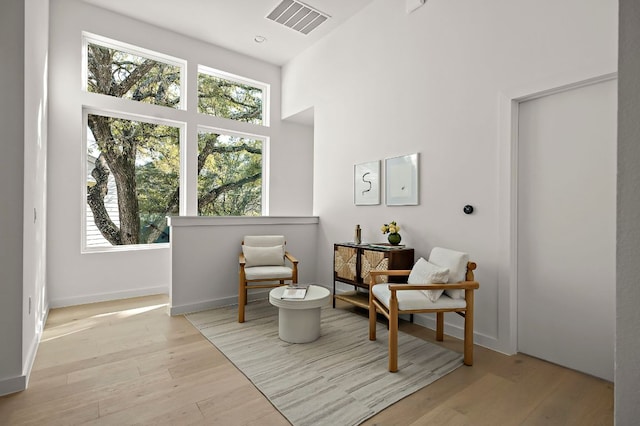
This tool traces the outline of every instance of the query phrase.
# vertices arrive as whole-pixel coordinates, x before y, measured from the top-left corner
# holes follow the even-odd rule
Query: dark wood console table
[[[411,269],[414,263],[414,249],[410,248],[394,246],[387,244],[367,244],[339,243],[334,245],[334,258],[333,305],[335,309],[335,299],[342,300],[359,307],[368,309],[369,271],[376,270]],[[346,283],[354,286],[354,291],[336,294],[336,281]],[[406,282],[406,277],[390,277],[390,282]]]

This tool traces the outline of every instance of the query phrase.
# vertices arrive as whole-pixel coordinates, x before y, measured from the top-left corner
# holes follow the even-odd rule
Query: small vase
[[[389,233],[388,238],[389,243],[392,245],[398,245],[401,241],[401,237],[399,233]]]

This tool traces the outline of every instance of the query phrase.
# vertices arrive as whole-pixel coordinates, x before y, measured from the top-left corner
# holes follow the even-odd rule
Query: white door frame
[[[507,354],[515,354],[517,350],[517,300],[517,239],[518,219],[517,200],[518,176],[517,172],[518,154],[518,129],[519,103],[581,87],[615,79],[617,78],[617,71],[607,70],[600,66],[551,77],[528,85],[502,91],[499,96],[499,177],[498,233],[499,243],[498,292],[498,343],[500,347],[495,349]]]

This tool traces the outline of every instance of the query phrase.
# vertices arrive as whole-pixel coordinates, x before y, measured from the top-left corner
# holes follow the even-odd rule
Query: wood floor
[[[0,398],[0,425],[125,425],[138,424],[161,425],[289,425],[287,421],[249,381],[182,316],[168,317],[166,296],[154,296],[51,310],[26,391]],[[613,384],[524,355],[507,356],[476,346],[474,366],[461,368],[395,404],[363,424],[372,425],[613,425]],[[433,332],[409,323],[403,323],[400,329],[433,342]],[[461,353],[463,343],[446,335],[444,345]],[[367,339],[367,330],[363,330],[363,339]]]

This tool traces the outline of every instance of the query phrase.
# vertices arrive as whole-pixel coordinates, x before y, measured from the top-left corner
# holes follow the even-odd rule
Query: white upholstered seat
[[[259,267],[245,267],[245,276],[248,281],[256,280],[275,279],[291,279],[292,273],[292,268],[283,266],[263,266]]]
[[[430,309],[464,309],[466,306],[466,301],[463,299],[453,299],[445,294],[441,295],[435,302],[432,302],[423,291],[417,290],[402,291],[397,293],[398,305],[398,309],[404,311]],[[372,291],[377,299],[382,302],[385,306],[389,306],[391,302],[391,290],[389,290],[389,284],[379,284],[374,286]]]

